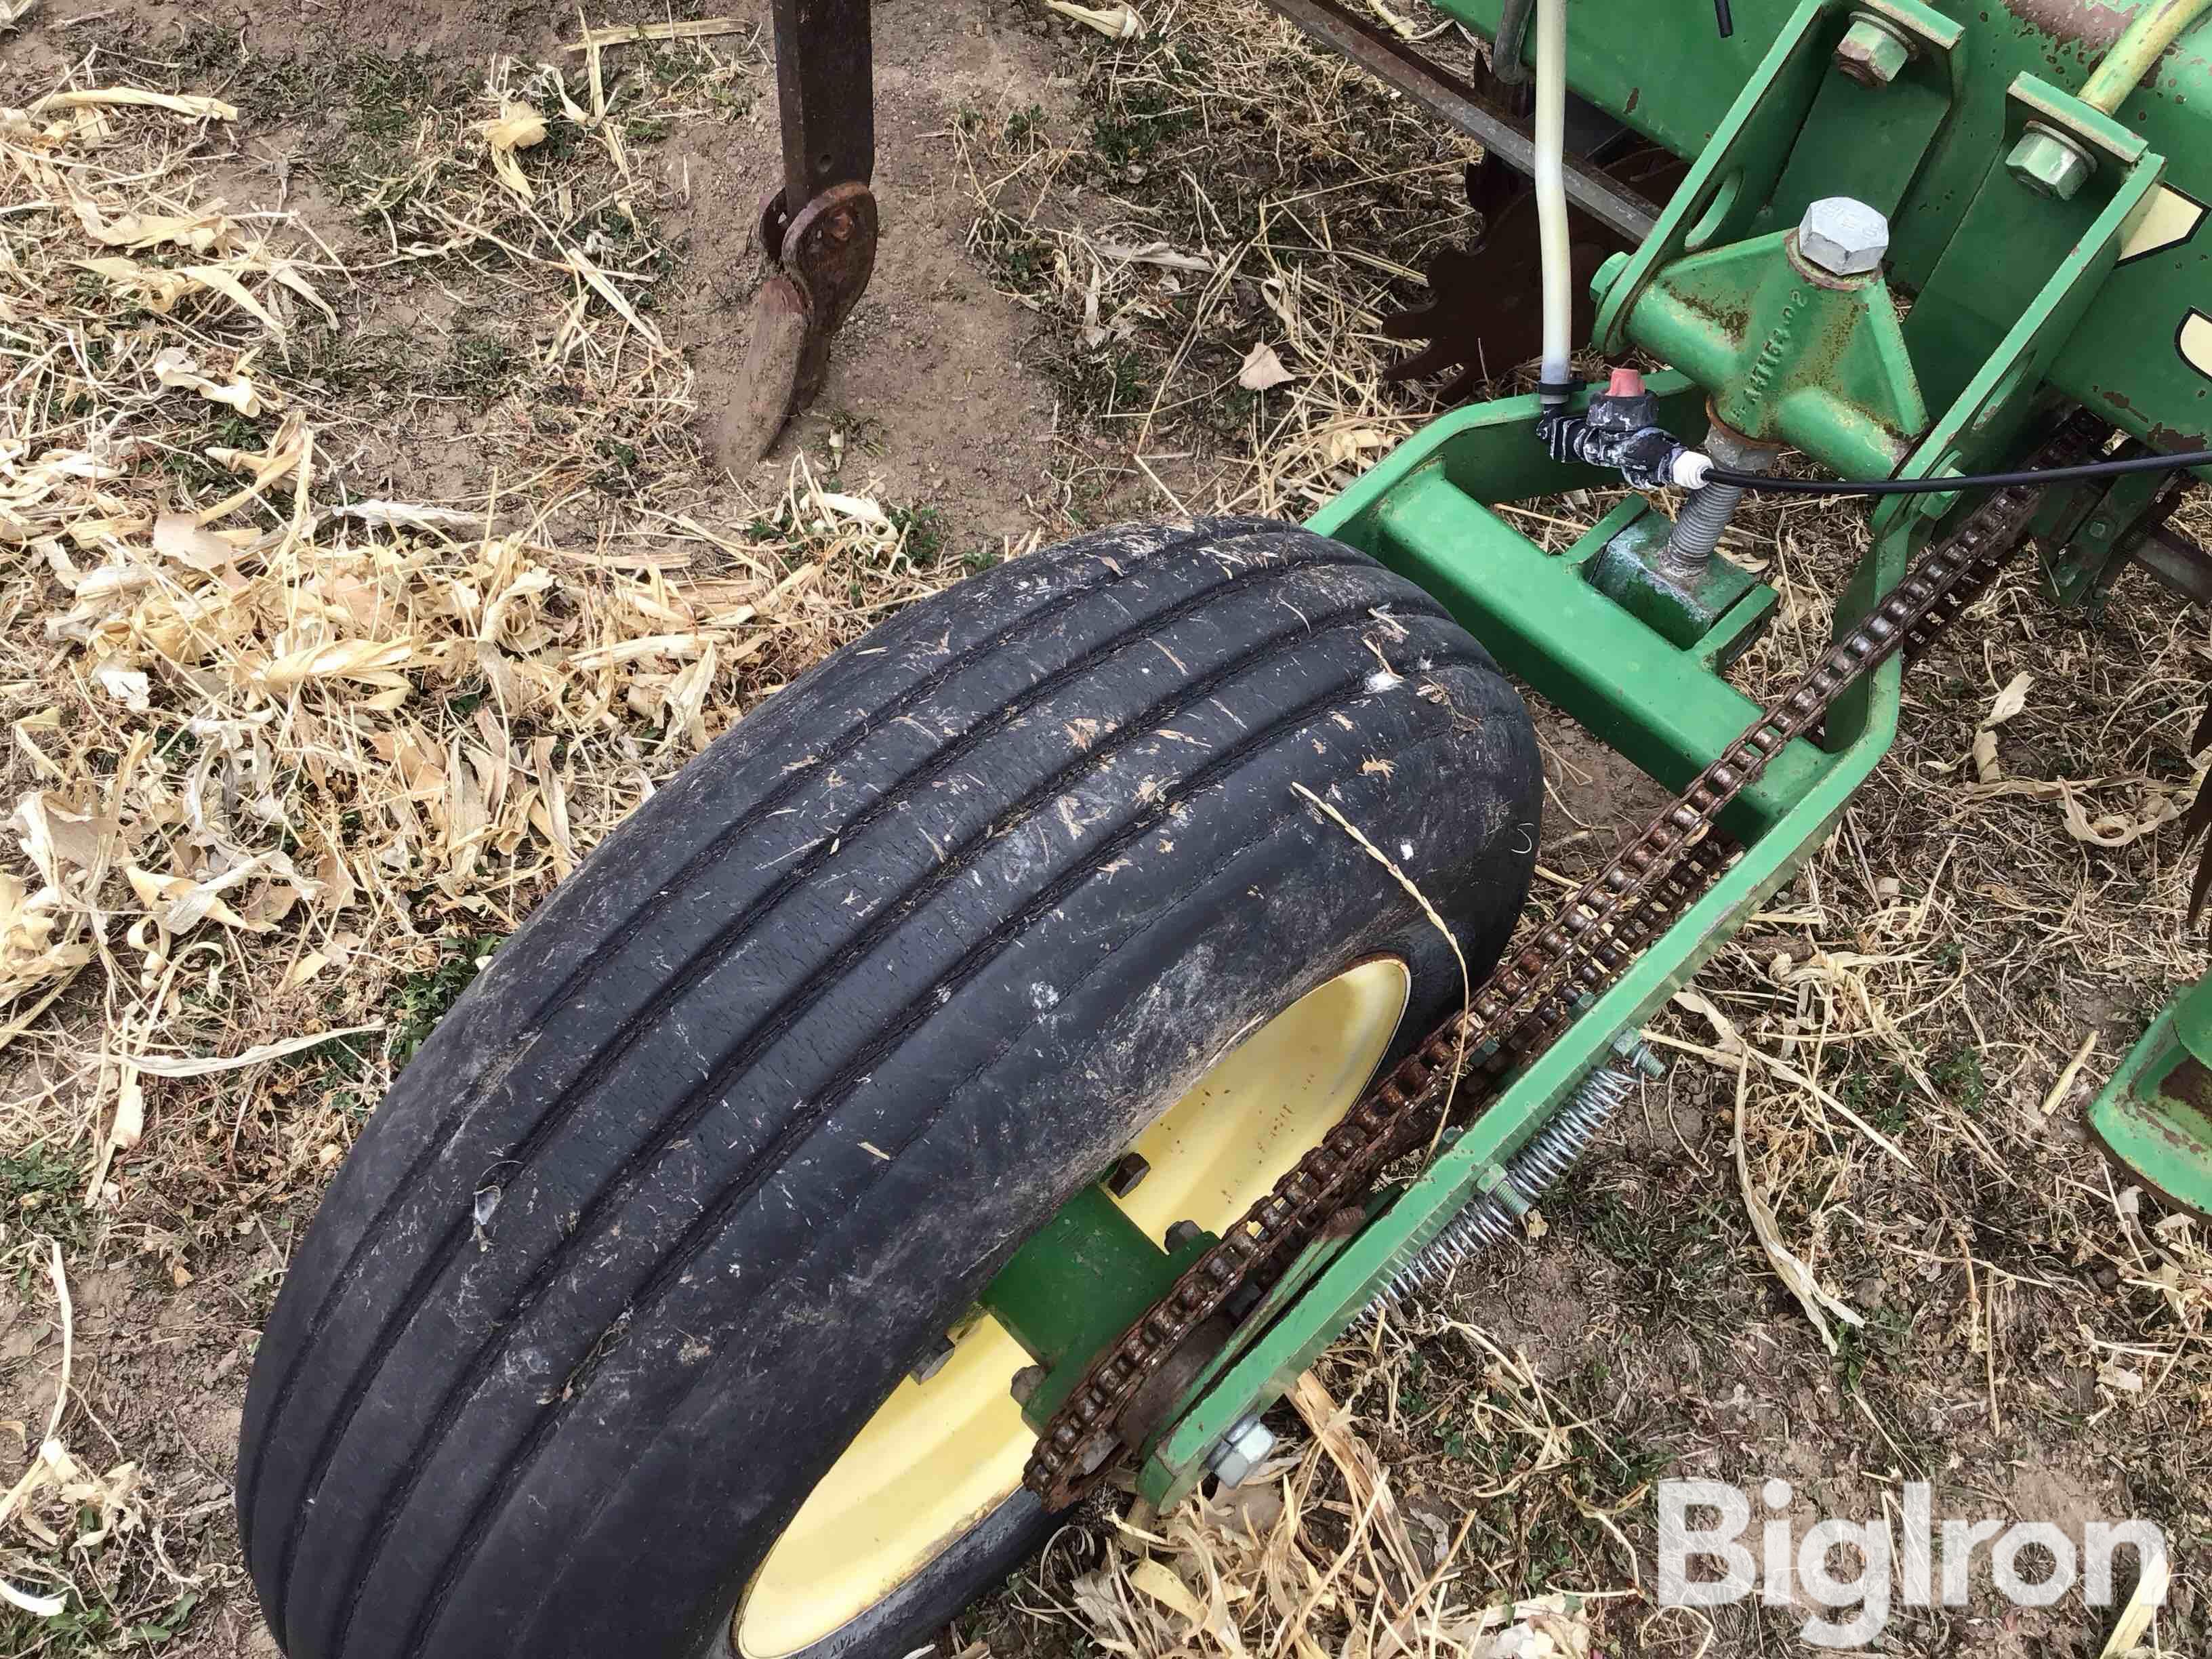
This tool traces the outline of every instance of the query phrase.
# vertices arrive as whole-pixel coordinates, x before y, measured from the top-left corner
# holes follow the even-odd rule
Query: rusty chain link
[[[1434,1129],[1439,1108],[1432,1104],[1464,1054],[1469,1064],[1455,1111],[1493,1095],[1504,1077],[1548,1049],[1592,994],[1613,979],[1716,878],[1735,848],[1717,827],[1717,817],[1792,740],[1817,728],[1844,690],[1902,650],[1915,657],[1985,587],[2015,545],[2041,495],[2035,488],[2016,487],[1990,495],[1942,544],[1926,551],[1870,614],[1835,644],[1539,930],[1534,939],[1490,975],[1469,1003],[1363,1096],[1313,1150],[1181,1275],[1168,1293],[1095,1359],[1047,1425],[1024,1469],[1024,1484],[1054,1510],[1066,1507],[1094,1489],[1118,1460],[1120,1419],[1147,1378],[1242,1286],[1261,1279],[1346,1204],[1364,1194],[1384,1167]],[[2036,458],[2039,469],[2086,443],[2089,431],[2079,418]]]

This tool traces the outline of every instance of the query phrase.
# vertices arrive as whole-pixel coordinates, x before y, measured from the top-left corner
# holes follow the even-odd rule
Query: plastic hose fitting
[[[1540,416],[1537,435],[1554,460],[1564,464],[1577,462],[1618,471],[1632,486],[1644,489],[1678,483],[1680,461],[1689,452],[1659,424],[1657,399],[1647,391],[1640,374],[1631,368],[1615,368],[1606,392],[1590,400],[1586,414],[1576,415],[1558,409]]]

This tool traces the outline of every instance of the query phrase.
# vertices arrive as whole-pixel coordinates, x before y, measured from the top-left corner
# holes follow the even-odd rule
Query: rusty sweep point
[[[716,461],[732,471],[750,468],[766,455],[795,408],[811,324],[808,303],[796,283],[787,275],[778,271],[763,284],[756,301],[751,333],[739,383],[729,403],[714,415],[708,436]]]

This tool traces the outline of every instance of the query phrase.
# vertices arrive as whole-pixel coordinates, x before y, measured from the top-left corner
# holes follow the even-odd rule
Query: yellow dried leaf
[[[547,134],[546,120],[531,104],[511,98],[504,102],[501,117],[483,124],[480,129],[489,143],[494,171],[504,186],[526,203],[535,201],[534,191],[516,158],[516,151],[542,143]]]
[[[144,215],[128,211],[112,220],[104,220],[93,203],[80,197],[73,204],[78,218],[88,235],[107,246],[135,250],[168,243],[202,254],[222,250],[229,244],[234,226],[217,204],[189,215]]]
[[[1364,451],[1382,447],[1389,441],[1379,431],[1367,428],[1337,428],[1329,433],[1326,441],[1325,453],[1330,465],[1354,465]]]
[[[118,1101],[110,1136],[111,1143],[118,1151],[134,1151],[143,1138],[145,1118],[144,1094],[136,1067],[125,1063],[119,1066]]]
[[[642,41],[692,40],[738,32],[750,26],[738,18],[726,15],[703,19],[605,26],[586,29],[582,39],[567,45],[564,51],[580,52],[608,46]]]
[[[159,314],[167,315],[181,298],[204,286],[182,272],[143,265],[122,255],[72,261],[77,267],[93,272],[114,285],[121,294]]]
[[[1206,1613],[1201,1604],[1173,1571],[1160,1561],[1148,1559],[1137,1563],[1128,1573],[1132,1585],[1174,1610],[1194,1626],[1203,1626]]]
[[[1237,377],[1239,385],[1247,390],[1265,391],[1294,379],[1296,375],[1285,366],[1273,346],[1265,341],[1255,344],[1243,361]]]
[[[167,512],[156,516],[152,539],[155,551],[199,570],[211,572],[232,562],[238,556],[238,548],[219,533],[205,529],[192,513]]]
[[[375,684],[404,686],[393,671],[411,665],[415,647],[407,641],[347,640],[308,646],[275,659],[254,674],[253,682],[264,690],[284,691],[312,680],[331,678],[353,678]]]
[[[1146,28],[1142,19],[1133,8],[1125,4],[1103,9],[1087,7],[1065,0],[1046,0],[1048,9],[1086,25],[1113,40],[1132,40],[1142,38]]]
[[[1994,732],[1985,726],[1977,732],[1971,744],[1971,754],[1978,781],[1983,784],[2002,780],[2002,773],[1998,758]]]
[[[569,267],[657,350],[666,349],[659,331],[640,316],[630,303],[597,266],[577,248],[564,249]]]
[[[285,990],[294,990],[311,981],[329,963],[331,958],[322,951],[314,951],[305,956],[289,970],[283,981]]]
[[[240,373],[228,384],[218,383],[198,371],[187,348],[172,345],[156,355],[151,366],[163,387],[191,389],[212,401],[223,404],[250,417],[262,415],[265,406],[259,391]]]
[[[338,319],[335,311],[301,273],[295,261],[276,259],[269,262],[268,270],[270,276],[291,289],[320,310],[333,327],[337,325]]]
[[[189,116],[229,121],[238,118],[238,107],[208,95],[166,94],[137,88],[122,87],[61,91],[46,94],[29,106],[27,112],[33,117],[54,109],[101,106],[136,106],[159,108]]]
[[[258,319],[274,333],[283,334],[284,327],[278,319],[254,299],[231,269],[221,266],[201,265],[184,267],[184,272],[232,301],[237,306]]]
[[[2063,784],[2060,795],[2067,831],[2075,841],[2109,848],[2128,846],[2182,815],[2182,805],[2172,793],[2154,787],[2148,789],[2140,806],[2133,812],[2105,812],[2091,819],[2075,787]]]
[[[1982,723],[1984,729],[1996,727],[2014,717],[2025,709],[2028,692],[2033,684],[2034,675],[2023,672],[2015,675],[1997,694],[1990,712]]]
[[[22,879],[0,872],[0,1000],[12,1000],[58,980],[67,980],[91,959],[90,944],[73,937],[56,938],[60,929],[60,895],[51,887],[32,896]]]
[[[161,876],[134,865],[125,867],[125,876],[143,906],[167,933],[179,936],[207,919],[246,932],[262,933],[271,931],[271,924],[252,922],[234,910],[222,896],[223,890],[241,882],[250,872],[246,866],[206,884],[178,875]]]

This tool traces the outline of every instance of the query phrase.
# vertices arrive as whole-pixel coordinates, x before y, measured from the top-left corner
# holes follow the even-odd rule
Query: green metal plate
[[[2205,1059],[2212,1051],[2212,980],[2201,982],[2164,1008],[2089,1109],[2087,1121],[2112,1158],[2144,1186],[2175,1206],[2212,1218],[2212,1076]]]
[[[1533,495],[1582,482],[1575,470],[1551,467],[1527,438],[1534,402],[1525,399],[1460,410],[1438,421],[1313,520],[1313,527],[1364,548],[1443,598],[1504,666],[1670,787],[1678,787],[1741,732],[1757,710],[1699,660],[1595,592],[1581,579],[1580,562],[1642,509],[1627,502],[1566,554],[1546,554],[1455,482],[1510,477]],[[1800,743],[1779,757],[1730,830],[1747,844],[1745,855],[1462,1134],[1351,1241],[1315,1247],[1298,1265],[1310,1281],[1245,1327],[1243,1344],[1151,1450],[1139,1473],[1139,1492],[1157,1502],[1174,1501],[1201,1477],[1206,1455],[1238,1417],[1281,1394],[1397,1270],[1441,1231],[1478,1191],[1485,1172],[1511,1155],[1601,1058],[1615,1034],[1647,1018],[1728,939],[1736,921],[1785,885],[1887,749],[1894,732],[1901,668],[1892,661],[1830,720],[1832,752]],[[1900,576],[1919,532],[1911,524],[1880,541],[1838,607],[1844,628]],[[1654,378],[1674,422],[1702,420],[1702,405],[1680,376]]]

